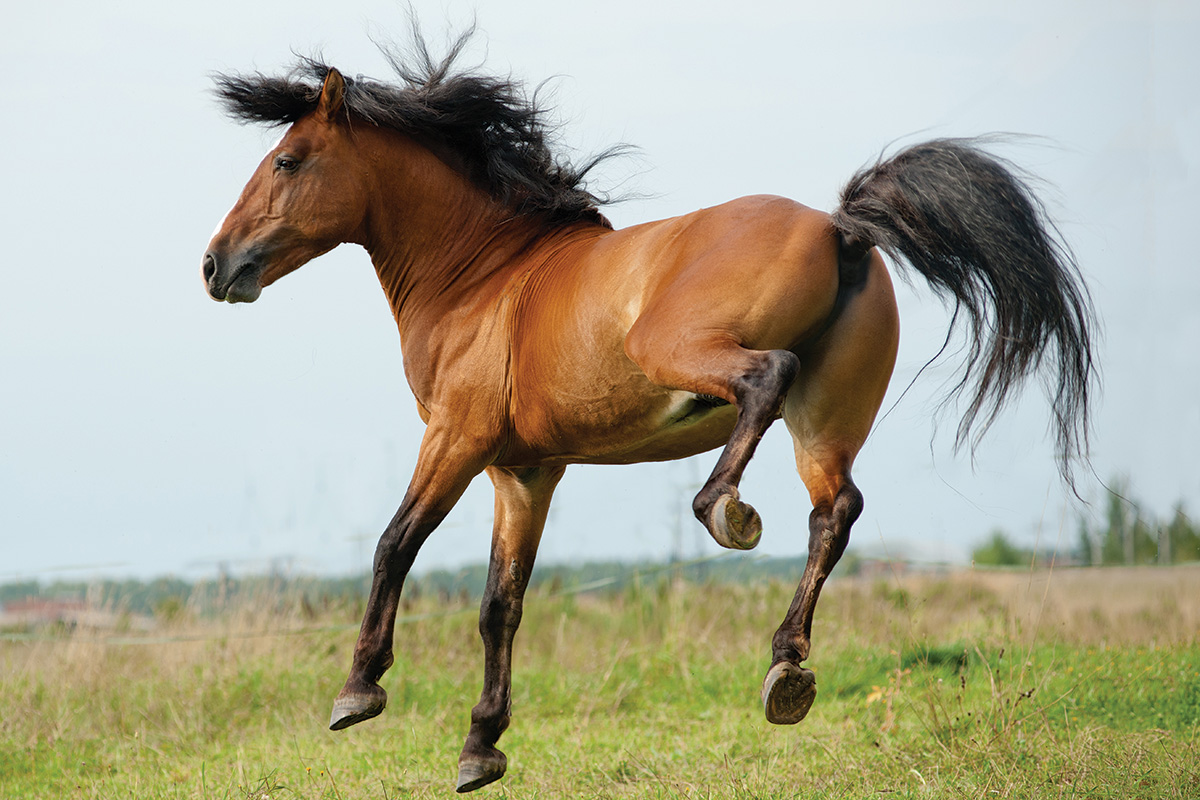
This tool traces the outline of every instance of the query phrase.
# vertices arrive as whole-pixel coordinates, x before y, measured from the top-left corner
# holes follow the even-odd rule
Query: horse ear
[[[332,122],[341,110],[343,105],[345,86],[344,78],[336,68],[330,68],[324,80],[317,108],[317,114],[327,122]]]

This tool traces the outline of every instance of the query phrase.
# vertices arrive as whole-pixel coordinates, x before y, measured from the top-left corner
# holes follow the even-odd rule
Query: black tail
[[[910,147],[855,174],[844,189],[833,220],[841,236],[844,260],[852,260],[876,244],[895,260],[907,261],[931,283],[938,295],[954,297],[954,323],[964,310],[970,333],[970,344],[956,394],[973,384],[973,395],[958,429],[956,443],[976,443],[1023,380],[1043,366],[1052,405],[1061,473],[1072,486],[1071,461],[1085,457],[1089,432],[1089,393],[1096,376],[1090,347],[1095,314],[1076,264],[1036,197],[1011,165],[983,151],[974,140],[938,140]],[[970,431],[977,422],[982,423],[973,438]]]

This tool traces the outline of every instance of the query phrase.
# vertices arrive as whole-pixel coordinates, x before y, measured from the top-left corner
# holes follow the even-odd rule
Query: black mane
[[[624,151],[622,146],[610,148],[577,167],[553,150],[544,111],[518,81],[454,70],[454,63],[474,31],[469,30],[457,39],[444,59],[434,60],[419,33],[415,33],[410,60],[394,49],[380,47],[403,84],[389,84],[361,76],[345,79],[344,104],[354,118],[381,127],[397,130],[447,147],[461,159],[469,176],[497,199],[513,207],[518,213],[544,215],[551,223],[590,220],[608,225],[598,208],[607,201],[586,190],[583,178],[599,163]],[[230,115],[241,121],[274,125],[292,124],[316,109],[323,81],[332,68],[315,58],[302,58],[286,77],[272,77],[261,74],[216,74],[216,93]]]

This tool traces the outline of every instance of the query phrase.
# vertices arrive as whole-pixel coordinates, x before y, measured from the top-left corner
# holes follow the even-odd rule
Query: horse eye
[[[287,172],[294,171],[299,165],[299,161],[291,156],[280,155],[275,160],[275,165],[276,169]]]

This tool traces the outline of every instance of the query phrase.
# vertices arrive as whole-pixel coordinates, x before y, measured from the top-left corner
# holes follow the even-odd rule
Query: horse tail
[[[970,342],[959,379],[947,399],[970,392],[970,401],[957,429],[956,447],[968,440],[973,448],[1022,382],[1034,372],[1041,372],[1051,404],[1061,475],[1073,487],[1072,460],[1085,460],[1090,426],[1089,393],[1097,376],[1091,352],[1095,313],[1075,260],[1017,167],[982,150],[977,140],[942,139],[915,145],[857,172],[844,188],[832,220],[840,235],[842,264],[857,262],[876,245],[897,262],[907,262],[929,281],[935,293],[954,302],[951,332],[964,314]]]

